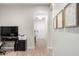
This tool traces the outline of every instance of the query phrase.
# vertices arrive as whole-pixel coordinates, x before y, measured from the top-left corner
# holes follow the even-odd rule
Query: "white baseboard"
[[[48,47],[48,49],[52,49],[53,51],[52,56],[55,56],[55,48],[53,47]]]
[[[34,47],[27,47],[27,49],[34,49]]]
[[[53,47],[48,47],[48,49],[53,49]]]

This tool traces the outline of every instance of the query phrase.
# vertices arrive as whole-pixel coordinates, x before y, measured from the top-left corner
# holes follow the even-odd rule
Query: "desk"
[[[1,39],[3,41],[14,41],[18,40],[18,36],[2,36]]]

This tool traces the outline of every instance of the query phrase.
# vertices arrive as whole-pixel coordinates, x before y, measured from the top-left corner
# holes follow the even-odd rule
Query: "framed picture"
[[[65,22],[64,26],[67,27],[73,27],[77,25],[76,21],[77,23],[76,15],[77,17],[76,11],[77,7],[76,9],[76,3],[69,3],[64,9],[64,13],[65,17],[64,15],[65,21]]]
[[[57,17],[53,18],[53,28],[56,29],[57,29]]]
[[[57,15],[57,28],[63,28],[64,24],[64,17],[63,10],[61,10]]]

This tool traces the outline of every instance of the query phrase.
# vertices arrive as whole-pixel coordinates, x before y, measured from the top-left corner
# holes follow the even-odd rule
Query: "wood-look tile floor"
[[[52,56],[53,54],[53,50],[52,49],[48,49],[46,45],[45,40],[38,40],[36,46],[36,48],[34,49],[28,49],[25,51],[7,51],[5,54],[5,56]]]
[[[7,51],[5,55],[6,56],[51,56],[52,54],[52,50],[50,49],[41,50],[33,49],[29,49],[25,51]]]

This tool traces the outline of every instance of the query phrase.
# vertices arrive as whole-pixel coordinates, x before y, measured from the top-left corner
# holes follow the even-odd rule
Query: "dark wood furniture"
[[[14,45],[14,51],[25,51],[26,50],[25,41],[27,40],[17,40]]]

